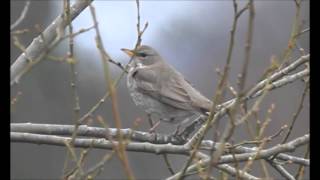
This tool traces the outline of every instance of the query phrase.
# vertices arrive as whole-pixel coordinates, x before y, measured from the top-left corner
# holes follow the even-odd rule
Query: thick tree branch
[[[259,151],[259,156],[256,156],[257,151],[253,152],[246,153],[233,155],[223,155],[217,164],[229,163],[234,162],[236,159],[238,162],[242,161],[246,161],[255,156],[255,157],[255,161],[257,159],[269,158],[275,154],[286,152],[290,152],[294,151],[298,147],[307,144],[309,141],[309,133],[303,136],[295,139],[285,144],[277,145],[271,148]],[[154,144],[143,142],[128,142],[126,146],[126,151],[131,151],[151,153],[160,154],[164,153],[177,154],[184,154],[188,155],[190,153],[190,149],[184,145],[160,144]],[[19,142],[26,143],[43,144],[61,146],[65,146],[65,142],[72,140],[68,137],[64,137],[49,135],[42,135],[29,133],[11,132],[11,142]],[[110,141],[103,138],[94,139],[88,138],[76,138],[74,142],[74,147],[83,148],[87,148],[89,147],[101,149],[113,149],[114,145]],[[119,143],[114,141],[113,143]]]
[[[16,133],[20,133],[44,135],[40,137],[50,137],[54,135],[53,137],[66,136],[71,136],[74,129],[74,125],[59,125],[43,124],[21,123],[11,123],[11,132]],[[170,138],[166,135],[149,133],[140,131],[135,131],[131,129],[120,129],[121,133],[126,140],[132,142],[140,142],[153,144],[155,145],[160,144],[164,145],[171,144]],[[116,128],[110,128],[90,127],[86,125],[79,126],[77,135],[83,137],[82,139],[94,138],[99,139],[97,138],[105,139],[107,134],[114,139],[116,139],[118,133]],[[285,161],[290,161],[294,163],[306,166],[309,166],[309,160],[303,158],[287,155],[282,153],[277,156],[277,159]],[[214,142],[209,140],[202,141],[200,149],[207,150],[215,150],[219,146],[220,142]],[[238,154],[249,153],[255,152],[256,149],[242,146],[238,146],[231,149],[234,153]],[[189,149],[185,147],[184,150]],[[48,134],[50,136],[44,136]]]
[[[35,38],[32,42],[26,49],[15,61],[11,66],[10,70],[11,72],[11,85],[18,82],[21,77],[26,73],[28,69],[32,67],[40,61],[43,56],[41,56],[46,50],[50,44],[50,43],[54,41],[56,37],[61,38],[61,35],[65,28],[70,22],[67,18],[64,17],[64,13],[61,13],[39,36]],[[70,19],[73,20],[94,0],[77,0],[73,5],[70,10]]]
[[[105,138],[107,135],[113,138],[117,138],[118,134],[122,134],[123,138],[128,139],[132,141],[144,142],[148,142],[156,144],[162,144],[173,143],[173,144],[177,141],[174,137],[170,137],[169,135],[162,134],[150,133],[139,131],[135,131],[131,129],[120,129],[120,133],[117,132],[117,128],[108,128],[94,127],[90,127],[86,125],[80,125],[77,130],[77,135],[79,136],[99,138]],[[11,132],[17,132],[32,133],[48,135],[71,136],[74,130],[74,125],[68,125],[48,124],[44,124],[22,123],[13,123],[9,126],[11,126]]]
[[[168,153],[173,154],[188,154],[189,150],[184,146],[180,145],[164,144],[153,144],[145,142],[129,142],[126,146],[126,151],[144,152],[158,154]],[[11,132],[11,142],[29,143],[38,144],[43,144],[61,146],[65,146],[65,142],[71,141],[71,137],[65,137],[50,135],[44,135],[28,133]],[[110,150],[114,148],[114,146],[118,146],[118,141],[113,141],[112,143],[104,138],[98,138],[94,139],[90,138],[76,138],[74,141],[74,147],[81,148],[89,148],[106,149],[110,149]]]

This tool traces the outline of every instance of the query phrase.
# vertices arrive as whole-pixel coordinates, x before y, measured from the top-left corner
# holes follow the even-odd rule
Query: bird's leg
[[[150,127],[154,126],[153,125],[153,121],[150,113],[148,113],[147,116]]]
[[[151,127],[149,130],[149,133],[154,133],[156,128],[159,126],[160,122],[160,120],[159,120],[154,124],[151,117],[151,114],[148,114],[148,117],[149,123]]]
[[[181,125],[182,124],[178,124],[176,127],[176,129],[173,134],[174,137],[178,136],[180,131],[179,132]]]
[[[149,129],[149,133],[154,133],[156,128],[158,127],[161,121],[159,120]]]

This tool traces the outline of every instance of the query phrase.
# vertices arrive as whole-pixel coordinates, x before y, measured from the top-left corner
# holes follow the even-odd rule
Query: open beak
[[[125,48],[120,49],[130,57],[131,57],[135,55],[135,51],[133,50],[127,49]]]

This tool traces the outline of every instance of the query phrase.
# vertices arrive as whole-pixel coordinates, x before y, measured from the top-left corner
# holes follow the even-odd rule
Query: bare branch
[[[304,173],[305,169],[306,168],[302,165],[300,165],[300,168],[299,166],[298,171],[296,175],[295,176],[296,179],[298,180],[302,180],[303,178]],[[310,146],[307,146],[306,149],[304,156],[304,158],[308,158],[310,151]]]
[[[21,123],[11,123],[11,132],[23,133],[32,134],[53,135],[62,136],[71,136],[74,130],[74,125],[61,125],[43,124]],[[123,133],[123,138],[128,139],[132,141],[143,142],[147,144],[151,143],[154,144],[173,144],[170,140],[167,135],[156,134],[138,131],[135,131],[131,129],[120,129],[122,135]],[[86,125],[81,125],[78,129],[78,137],[81,136],[88,138],[93,138],[112,139],[116,139],[118,134],[116,128],[110,128],[90,127]],[[309,166],[309,161],[303,158],[301,158],[284,154],[279,154],[276,158],[285,161],[290,161],[293,163],[300,164],[305,166]],[[257,150],[254,148],[250,148],[238,145],[239,146],[231,146],[226,149],[232,149],[232,152],[237,153],[251,153]],[[200,149],[206,150],[217,149],[220,143],[207,140],[202,141]]]
[[[33,133],[51,135],[71,136],[75,129],[74,125],[67,125],[45,124],[21,123],[11,123],[11,132],[20,132]],[[164,135],[160,134],[150,133],[139,131],[135,131],[131,129],[120,129],[120,133],[122,134],[124,139],[130,139],[131,141],[146,142],[157,144],[165,144],[170,143],[177,144],[178,140],[173,137],[169,135],[164,134]],[[113,138],[118,138],[118,132],[117,128],[108,128],[94,127],[90,127],[86,125],[80,125],[77,130],[77,135],[79,136],[99,138],[106,138],[106,134]]]
[[[265,158],[270,157],[275,154],[285,152],[292,152],[297,148],[308,143],[309,143],[309,134],[306,134],[306,135],[299,137],[289,142],[284,144],[280,144],[275,146],[268,149],[265,149],[260,151],[258,156],[256,156],[257,152],[246,153],[240,154],[235,155],[235,159],[236,158],[238,162],[245,161],[246,161],[250,158],[253,159],[251,158],[255,157],[254,160],[261,159]],[[233,155],[225,155],[223,156],[222,156],[219,162],[220,163],[225,163],[234,162],[234,157],[231,156]]]
[[[291,133],[294,126],[295,122],[297,119],[301,111],[302,111],[304,100],[308,91],[309,87],[309,83],[306,83],[305,88],[302,94],[300,102],[296,112],[294,114],[292,120],[290,124],[289,129],[284,139],[283,139],[282,143],[285,143],[288,139]]]
[[[276,157],[283,161],[290,161],[290,162],[305,166],[309,166],[310,164],[309,160],[303,158],[291,156],[286,154],[280,154]],[[234,149],[231,150],[234,151],[237,153],[243,153],[247,152],[247,153],[256,151],[256,149],[254,148],[250,148],[242,146],[239,146]]]
[[[295,38],[300,36],[304,34],[305,33],[310,31],[310,28],[307,28],[301,31],[295,35]]]
[[[295,180],[294,176],[293,176],[282,166],[271,160],[267,160],[267,163],[268,161],[270,165],[279,172],[282,176],[288,180]]]
[[[255,15],[254,2],[253,0],[250,0],[248,4],[249,8],[249,13],[248,28],[246,40],[245,47],[245,55],[244,62],[242,66],[242,70],[240,75],[239,86],[239,93],[241,97],[245,86],[247,74],[248,69],[251,57],[250,55],[251,51],[253,35],[253,23]]]
[[[285,85],[293,82],[298,79],[300,79],[304,77],[309,76],[310,70],[307,68],[303,70],[294,74],[285,76],[283,78],[272,83],[270,85],[268,88],[269,90],[281,87]],[[263,91],[261,90],[260,90],[254,94],[251,98],[257,97],[257,96],[261,95]]]
[[[158,154],[168,153],[175,154],[188,154],[190,150],[185,147],[180,145],[164,144],[155,144],[135,142],[131,142],[126,145],[126,151],[144,152]],[[39,144],[43,144],[61,146],[65,146],[65,141],[69,141],[72,139],[68,137],[64,137],[49,135],[42,135],[29,133],[11,132],[11,142],[30,143]],[[74,147],[81,148],[86,148],[90,147],[100,149],[108,149],[112,150],[114,148],[114,144],[104,138],[93,139],[89,138],[76,138],[74,142]],[[114,142],[117,147],[119,142]]]
[[[297,148],[308,143],[309,141],[309,134],[300,137],[296,139],[285,144],[277,145],[271,148],[259,151],[259,156],[256,156],[257,152],[248,153],[232,155],[226,155],[222,156],[218,163],[219,164],[235,162],[235,160],[238,162],[251,160],[255,160],[265,158],[271,157],[272,155],[283,152],[289,152],[293,151]],[[210,157],[200,162],[202,167],[210,166],[209,165],[210,161]],[[198,163],[196,163],[187,168],[186,172],[188,172],[193,171],[197,169]],[[181,176],[180,172],[169,178],[167,179],[173,179]],[[254,159],[252,158],[255,157]],[[239,173],[242,174],[244,173]]]
[[[216,105],[217,105],[221,103],[222,98],[223,94],[229,74],[230,65],[231,63],[233,50],[234,46],[235,36],[237,28],[238,20],[241,15],[247,8],[247,7],[243,8],[242,10],[238,11],[238,5],[236,1],[236,0],[233,1],[234,9],[234,16],[232,26],[230,32],[230,36],[227,53],[226,61],[223,72],[222,76],[219,82],[213,98],[213,101],[210,113],[209,114],[207,120],[205,124],[193,137],[187,144],[193,147],[193,152],[184,165],[181,171],[181,173],[177,179],[182,179],[187,169],[191,163],[200,145],[203,138],[210,128],[210,126],[216,122],[219,118],[218,119],[216,115],[215,117]]]
[[[18,83],[20,79],[27,71],[41,60],[41,55],[46,49],[55,39],[58,36],[59,30],[64,29],[69,23],[64,17],[63,12],[37,37],[33,40],[31,44],[27,47],[25,52],[20,55],[11,66],[10,70],[11,72],[10,78],[11,84]],[[93,0],[77,0],[71,8],[70,15],[71,20],[75,19]]]
[[[26,1],[23,9],[18,19],[12,24],[11,23],[10,29],[11,31],[15,28],[22,22],[26,15],[28,11],[30,3],[30,0]]]
[[[308,55],[302,56],[292,63],[286,67],[285,67],[271,75],[269,78],[270,78],[270,82],[274,81],[282,77],[295,70],[300,66],[305,63],[309,61],[310,57],[310,54],[306,54]],[[246,99],[250,99],[253,97],[257,97],[257,95],[256,93],[264,87],[267,83],[267,79],[265,79],[256,84],[255,86],[248,91],[246,95]],[[222,104],[217,107],[219,109],[223,106],[225,106],[235,101],[235,99],[232,99]]]
[[[264,90],[263,89],[266,85],[268,81],[266,80],[269,79],[270,83],[272,81],[276,81],[272,83],[268,86],[268,91],[273,90],[280,87],[288,84],[293,82],[294,81],[309,75],[309,71],[310,71],[308,68],[299,72],[295,73],[296,74],[286,76],[288,73],[294,70],[298,67],[305,63],[309,60],[310,55],[308,54],[309,55],[302,56],[291,64],[284,68],[278,71],[273,74],[268,78],[267,79],[263,80],[257,84],[249,91],[247,93],[242,99],[239,99],[240,102],[254,98],[259,96],[263,94]],[[217,111],[215,114],[216,118],[224,116],[227,110],[235,104],[237,98],[235,98],[228,101],[217,106]],[[207,117],[199,117],[199,118],[189,125],[181,134],[185,138],[187,138],[196,128],[198,126],[204,122],[205,122],[206,118]],[[243,117],[242,120],[238,121],[236,124],[242,123],[247,117]],[[247,113],[247,116],[251,115]],[[279,78],[283,78],[279,80],[278,80]],[[252,110],[251,114],[254,112]]]
[[[74,56],[74,49],[73,28],[71,20],[70,11],[70,0],[65,0],[63,5],[64,5],[63,10],[65,14],[65,18],[69,24],[68,27],[68,33],[69,37],[67,57],[67,61],[70,65],[70,74],[71,78],[70,79],[70,83],[74,104],[73,113],[73,117],[75,129],[76,129],[78,128],[79,124],[78,120],[80,115],[80,99],[78,93],[77,79],[76,64],[77,62]],[[74,151],[73,142],[77,135],[77,131],[75,130],[72,134],[71,140],[70,142],[66,142],[68,149],[64,165],[64,173],[69,163],[69,156],[71,152],[72,157],[76,160],[77,169],[75,170],[80,172],[80,174],[83,174],[83,172],[80,161],[78,161],[75,153],[73,153]]]

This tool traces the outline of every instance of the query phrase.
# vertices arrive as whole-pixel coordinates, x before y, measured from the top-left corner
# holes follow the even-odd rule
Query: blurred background
[[[222,69],[225,63],[233,16],[233,6],[232,1],[141,1],[140,5],[141,17],[141,26],[148,21],[149,25],[142,39],[142,43],[153,47],[173,66],[178,70],[201,92],[210,99],[213,95],[219,78],[216,72],[216,67]],[[56,124],[73,124],[73,98],[70,83],[71,73],[69,64],[45,59],[22,78],[20,84],[11,88],[11,99],[21,92],[17,103],[11,109],[11,123],[21,123],[26,122]],[[280,57],[287,45],[296,9],[294,1],[269,1],[255,0],[256,15],[254,21],[253,44],[247,82],[247,87],[257,82],[266,68],[270,65],[270,60],[272,56]],[[126,65],[129,59],[120,49],[125,48],[133,48],[137,39],[136,26],[136,1],[93,1],[102,37],[106,50],[113,59]],[[66,151],[63,147],[40,145],[11,143],[11,179],[56,179],[61,177]],[[99,52],[96,47],[94,38],[96,33],[92,30],[75,37],[75,56],[78,61],[76,66],[78,74],[78,88],[80,100],[80,115],[84,114],[102,97],[106,90],[103,70]],[[266,130],[265,135],[270,136],[279,130],[281,126],[291,121],[293,114],[296,111],[305,83],[298,81],[284,87],[271,92],[262,104],[259,118],[264,120],[268,108],[274,103],[275,109],[271,116],[272,120]],[[62,11],[63,1],[33,0],[24,20],[15,30],[28,28],[29,32],[19,36],[20,41],[26,46],[39,34],[35,26],[45,29]],[[129,161],[135,176],[139,179],[162,179],[170,175],[162,156],[151,154],[129,152]],[[133,127],[133,122],[138,118],[143,119],[137,129],[143,131],[148,131],[149,126],[145,112],[135,106],[128,93],[125,78],[122,78],[117,90],[122,123],[124,128]],[[248,13],[244,13],[239,20],[229,79],[230,83],[236,88],[237,75],[240,71],[244,56],[244,50],[247,27]],[[309,96],[305,100],[304,107],[297,121],[290,139],[309,132]],[[120,179],[125,177],[120,161],[116,157],[106,164],[103,171],[98,177],[102,179]],[[94,25],[88,8],[72,22],[75,31]],[[110,127],[114,127],[110,99],[94,114],[103,117]],[[18,18],[26,1],[16,0],[11,0],[11,24]],[[92,150],[85,166],[90,167],[99,161],[106,151],[102,150]],[[240,125],[232,139],[236,143],[250,138],[245,127]],[[175,171],[178,171],[186,160],[186,156],[168,155]],[[309,27],[309,0],[302,3],[302,11],[303,29]],[[56,56],[65,56],[68,48],[66,41],[57,47],[50,55]],[[297,44],[309,53],[309,33],[304,33]],[[11,64],[22,53],[11,41]],[[169,133],[174,131],[174,127],[162,122],[156,132]],[[121,75],[121,70],[113,65],[109,65],[114,79]],[[299,58],[300,54],[296,49],[291,59]],[[296,171],[297,165],[288,165],[288,170]],[[306,148],[299,148],[296,154],[301,156]],[[254,175],[261,175],[261,170],[253,168]],[[270,174],[280,177],[274,170],[270,170]],[[244,5],[246,1],[239,1],[240,8]],[[281,138],[277,138],[270,145],[277,143]],[[226,119],[221,119],[221,128],[223,126]],[[232,97],[227,95],[226,100]]]

